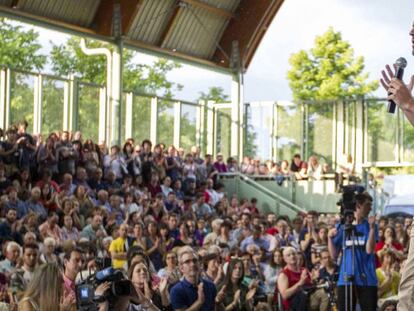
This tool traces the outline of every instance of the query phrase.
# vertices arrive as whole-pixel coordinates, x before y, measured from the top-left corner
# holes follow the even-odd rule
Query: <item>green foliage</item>
[[[163,143],[167,146],[173,144],[174,126],[174,103],[171,101],[163,100],[159,100],[158,103],[157,129],[157,139],[159,143]]]
[[[42,111],[42,124],[41,128],[43,133],[47,135],[52,132],[62,128],[63,120],[64,91],[64,86],[63,82],[46,78],[43,81],[43,88]]]
[[[140,143],[141,141],[150,137],[151,108],[151,97],[133,96],[132,123],[132,136],[136,141],[136,143]]]
[[[302,50],[297,53],[292,55],[289,60],[291,67],[287,74],[290,87],[293,93],[294,100],[329,100],[363,96],[369,94],[378,88],[378,81],[367,82],[368,74],[363,72],[364,68],[364,59],[362,56],[355,58],[353,50],[348,42],[343,40],[340,32],[335,32],[331,27],[327,32],[321,36],[316,37],[314,47],[308,51]]]
[[[196,131],[197,109],[195,106],[191,106],[187,104],[182,104],[181,112],[180,125],[180,146],[186,150],[190,150],[192,146],[199,144],[196,140]]]
[[[172,70],[180,67],[180,64],[163,59],[160,59],[150,65],[144,64],[134,64],[133,61],[135,54],[132,50],[123,49],[123,58],[124,62],[123,66],[123,86],[124,90],[152,94],[161,94],[166,97],[172,97],[174,90],[181,90],[182,86],[168,80],[166,74]],[[101,84],[105,84],[106,78],[106,60],[105,56],[98,55],[94,56],[89,56],[83,53],[80,47],[80,38],[76,37],[71,37],[66,43],[59,45],[53,45],[52,52],[52,69],[59,75],[66,75],[73,73],[83,81]],[[87,44],[88,48],[95,48],[104,47],[112,50],[114,46],[107,43],[92,40],[88,40]]]
[[[80,84],[79,87],[78,118],[78,130],[82,132],[85,139],[91,139],[96,142],[98,142],[99,116],[99,88]]]
[[[209,101],[213,101],[217,103],[223,103],[229,101],[229,97],[228,95],[224,93],[224,89],[221,87],[210,87],[207,93],[201,92],[199,92],[200,96],[197,100]]]
[[[20,73],[12,72],[11,77],[11,87],[10,120],[10,124],[16,123],[24,118],[29,123],[28,132],[32,132],[33,127],[34,107],[34,75],[27,75]]]
[[[12,23],[4,18],[0,18],[0,64],[13,68],[17,68],[29,71],[34,70],[41,70],[46,62],[46,56],[39,53],[41,46],[37,41],[39,35],[35,30],[23,29],[23,27],[15,23]]]
[[[278,111],[277,112],[278,119],[277,120],[277,146],[276,150],[277,154],[277,160],[280,161],[285,160],[289,160],[297,153],[301,154],[301,148],[303,127],[301,107],[298,105],[294,106],[277,106]]]

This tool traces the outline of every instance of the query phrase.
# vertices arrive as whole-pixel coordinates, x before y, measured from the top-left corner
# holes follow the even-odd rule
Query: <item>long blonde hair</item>
[[[63,275],[57,264],[53,263],[46,263],[39,266],[36,270],[32,279],[23,295],[21,301],[28,301],[37,305],[40,311],[54,311],[59,307],[61,299],[63,295]]]

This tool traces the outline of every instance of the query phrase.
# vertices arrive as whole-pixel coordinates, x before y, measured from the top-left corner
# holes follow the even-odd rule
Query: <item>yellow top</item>
[[[379,298],[384,299],[382,298],[387,298],[398,294],[398,288],[400,280],[400,274],[393,270],[392,274],[392,278],[391,283],[387,286],[383,292],[383,293]],[[385,274],[381,268],[377,268],[376,270],[376,274],[378,279],[378,285],[380,286],[385,282],[386,278]]]
[[[126,240],[120,237],[111,242],[109,249],[112,255],[113,252],[118,253],[126,253],[125,246],[125,242]],[[124,268],[126,266],[127,260],[121,260],[112,258],[112,264],[113,268],[118,269]]]

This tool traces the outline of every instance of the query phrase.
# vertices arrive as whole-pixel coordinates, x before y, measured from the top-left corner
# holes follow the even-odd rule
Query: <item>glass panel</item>
[[[231,148],[231,108],[221,108],[216,110],[217,112],[217,117],[216,146],[216,153],[222,153],[225,160],[230,156]]]
[[[154,143],[162,143],[167,146],[173,144],[174,124],[174,102],[165,100],[159,100],[158,103],[157,127],[157,135],[158,141]]]
[[[90,85],[79,84],[78,115],[78,130],[82,132],[84,139],[91,139],[95,142],[99,141],[98,140],[99,128],[99,108],[100,90],[98,87],[88,86]]]
[[[404,148],[403,161],[406,162],[414,162],[414,128],[408,120],[407,120],[405,116],[404,115],[403,126],[403,144]]]
[[[197,144],[196,139],[196,128],[197,110],[196,106],[185,104],[181,104],[180,135],[180,146],[185,150],[189,151],[192,146]]]
[[[277,141],[276,145],[277,151],[277,160],[279,161],[286,160],[290,161],[296,153],[301,153],[302,127],[302,113],[300,107],[291,105],[287,106],[277,105],[278,112],[277,123]]]
[[[135,144],[140,144],[145,139],[150,139],[150,133],[151,125],[150,127],[151,117],[151,97],[144,97],[135,95],[133,96],[132,111],[132,136],[135,140]]]
[[[13,124],[23,119],[23,118],[27,121],[29,125],[26,132],[32,133],[33,129],[34,103],[34,86],[35,76],[16,72],[11,72],[11,79],[10,118],[9,125]]]
[[[356,103],[354,102],[350,102],[345,104],[345,109],[347,109],[346,115],[347,117],[346,123],[347,125],[347,135],[346,140],[345,140],[347,145],[345,150],[347,154],[349,154],[353,156],[354,157],[355,156],[354,152],[353,139],[355,134],[356,128],[355,120],[356,114]]]
[[[248,123],[249,128],[247,132],[248,137],[246,137],[247,142],[251,141],[253,142],[249,144],[254,148],[249,148],[251,152],[250,156],[256,157],[257,156],[263,160],[267,160],[271,159],[272,128],[273,114],[273,106],[266,104],[259,106],[250,106],[250,111]]]
[[[62,130],[63,128],[63,122],[64,90],[64,82],[59,80],[50,79],[45,77],[43,80],[42,105],[42,120],[41,131],[45,137],[52,132]]]
[[[325,162],[332,163],[332,147],[333,113],[333,103],[313,103],[308,105],[308,132],[307,147],[308,152],[307,156],[315,155],[319,158],[324,158]]]
[[[375,102],[371,101],[368,104],[368,122],[367,126],[368,136],[368,162],[387,161],[395,161],[396,130],[397,124],[397,120],[396,115],[388,113],[386,112],[388,102],[384,101]]]

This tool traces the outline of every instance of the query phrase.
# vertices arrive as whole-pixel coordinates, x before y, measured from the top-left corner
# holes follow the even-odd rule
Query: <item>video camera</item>
[[[345,231],[349,231],[353,228],[352,223],[354,220],[354,213],[356,209],[356,195],[363,193],[365,189],[362,185],[353,185],[341,186],[340,191],[342,193],[342,197],[337,203],[340,207],[341,224],[345,226]]]
[[[117,297],[128,296],[132,295],[132,283],[125,276],[121,270],[117,270],[111,267],[108,267],[89,276],[77,284],[75,288],[76,292],[76,296],[77,310],[86,311],[93,311],[98,310],[97,305],[102,302],[108,301],[110,305],[116,302]],[[110,282],[111,284],[109,289],[101,296],[95,296],[95,291],[98,286],[105,282]]]

